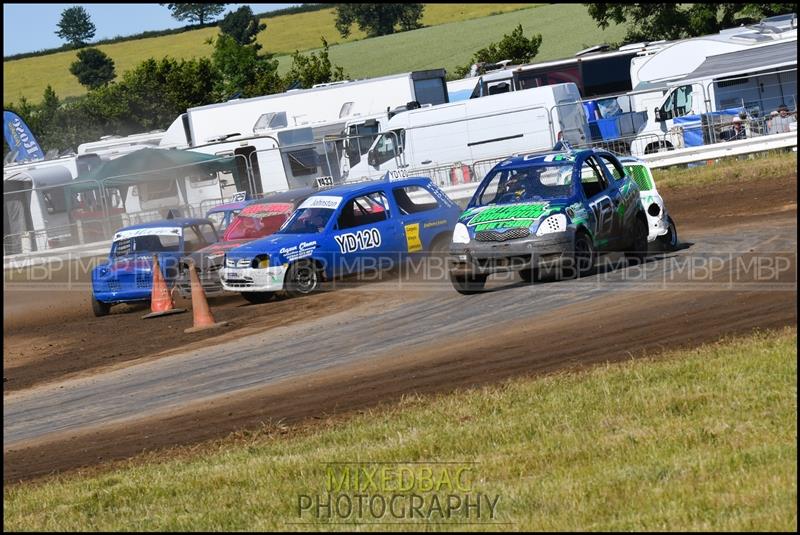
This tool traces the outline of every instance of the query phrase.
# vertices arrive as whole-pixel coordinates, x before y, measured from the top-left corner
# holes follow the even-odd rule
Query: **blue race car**
[[[426,177],[352,183],[331,188],[306,198],[277,232],[268,237],[253,241],[227,252],[220,279],[225,290],[239,292],[250,302],[263,302],[279,291],[291,296],[308,294],[319,288],[322,281],[359,272],[364,269],[389,267],[407,255],[423,251],[446,251],[453,228],[460,213],[460,208]]]
[[[450,279],[455,289],[464,295],[481,291],[489,274],[517,270],[524,281],[530,281],[542,270],[551,270],[558,277],[583,275],[593,271],[598,252],[624,251],[629,260],[642,262],[647,253],[649,237],[656,238],[656,232],[651,232],[636,182],[614,155],[603,150],[590,149],[513,157],[496,165],[481,182],[454,230],[451,245]]]
[[[160,268],[168,285],[172,284],[178,275],[179,260],[181,256],[216,242],[219,237],[210,219],[198,219],[182,218],[155,221],[123,228],[115,233],[107,262],[95,267],[92,272],[92,305],[95,316],[106,316],[114,304],[149,300],[152,292],[152,273],[153,255],[158,254]]]

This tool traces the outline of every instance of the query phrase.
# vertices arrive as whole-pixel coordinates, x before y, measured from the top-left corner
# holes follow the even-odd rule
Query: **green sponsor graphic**
[[[531,225],[525,220],[521,221],[517,220],[511,221],[500,221],[496,222],[486,223],[479,224],[474,227],[476,232],[487,230],[501,229],[514,228],[527,228]]]
[[[515,224],[512,226],[529,226],[537,219],[552,212],[554,210],[549,208],[549,203],[532,203],[488,208],[474,215],[467,223],[468,226],[475,226],[479,224],[484,224],[507,221]]]

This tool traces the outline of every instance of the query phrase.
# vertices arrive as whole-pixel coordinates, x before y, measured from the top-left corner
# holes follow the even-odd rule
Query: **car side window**
[[[370,224],[378,223],[389,218],[389,206],[388,201],[384,193],[379,191],[353,198],[346,202],[343,206],[337,222],[337,226],[339,230]]]
[[[205,244],[204,240],[200,236],[197,232],[194,227],[184,227],[184,252],[192,252],[202,248]]]
[[[435,197],[427,190],[419,186],[412,185],[393,189],[393,194],[397,205],[401,214],[406,215],[437,209],[439,205]]]
[[[208,224],[199,225],[199,229],[202,236],[204,240],[207,244],[214,244],[217,240],[217,236],[212,226]]]
[[[621,165],[615,160],[606,155],[598,155],[599,160],[603,166],[608,170],[609,176],[613,177],[615,181],[622,180],[625,176],[625,172]]]
[[[581,169],[581,184],[586,197],[590,198],[602,192],[608,187],[608,183],[598,163],[593,157],[589,157],[583,162]]]

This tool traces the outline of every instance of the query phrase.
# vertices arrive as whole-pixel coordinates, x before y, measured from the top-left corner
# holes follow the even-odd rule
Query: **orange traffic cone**
[[[153,254],[152,280],[151,303],[151,313],[142,316],[142,320],[171,314],[186,312],[186,309],[178,309],[174,307],[174,302],[170,291],[167,286],[160,268],[157,255]]]
[[[190,333],[212,328],[216,328],[228,325],[228,322],[215,322],[208,305],[205,293],[196,271],[194,262],[190,260],[188,268],[190,273],[191,287],[191,294],[194,326],[190,328],[185,329],[183,333]]]

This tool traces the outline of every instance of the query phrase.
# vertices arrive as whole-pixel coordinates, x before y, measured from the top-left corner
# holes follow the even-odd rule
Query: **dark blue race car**
[[[593,270],[598,252],[623,251],[633,261],[642,261],[647,253],[650,229],[637,184],[615,156],[602,150],[589,149],[512,157],[496,165],[481,182],[454,230],[451,246],[450,277],[455,290],[466,294],[481,291],[489,274],[516,270],[528,282],[542,269],[550,270],[558,277],[587,274]]]
[[[407,178],[401,180],[362,182],[338,186],[308,197],[274,235],[245,244],[227,252],[220,279],[225,290],[239,292],[251,302],[262,302],[280,290],[290,296],[308,294],[317,289],[322,281],[368,269],[390,267],[407,255],[434,250],[446,251],[453,228],[461,211],[455,203],[427,178]]]
[[[218,235],[211,221],[207,219],[182,218],[155,221],[123,228],[117,231],[113,238],[108,260],[92,270],[92,302],[94,314],[99,317],[108,314],[113,304],[150,300],[152,291],[152,277],[153,255],[158,254],[160,268],[168,285],[172,285],[179,272],[178,267],[181,256],[212,244],[218,240]]]

